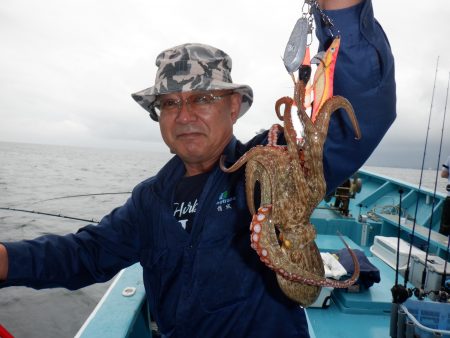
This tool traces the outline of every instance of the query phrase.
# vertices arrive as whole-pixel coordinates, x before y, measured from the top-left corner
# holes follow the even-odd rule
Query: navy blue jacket
[[[37,288],[62,286],[73,290],[94,283],[109,280],[121,269],[139,261],[144,269],[144,280],[149,304],[161,332],[169,337],[309,337],[303,309],[283,295],[276,283],[274,273],[263,265],[251,247],[248,228],[251,219],[245,199],[243,170],[230,174],[224,174],[217,165],[210,174],[199,200],[191,234],[186,233],[173,216],[172,201],[175,184],[185,173],[183,163],[176,155],[153,177],[138,185],[125,205],[114,210],[97,225],[88,225],[74,234],[63,236],[46,235],[35,240],[5,243],[9,258],[9,279],[0,286],[21,285]],[[333,116],[325,149],[324,158],[328,191],[332,190],[361,166],[379,142],[395,118],[395,87],[393,58],[384,33],[373,17],[371,2],[367,0],[362,4],[346,10],[327,12],[341,31],[342,41],[335,74],[335,93],[347,97],[354,106],[363,136],[361,141],[354,141],[354,135],[344,114],[337,113]],[[228,161],[233,162],[252,146],[266,142],[263,133],[244,145],[233,138],[224,151]],[[326,30],[319,26],[317,33],[322,46],[327,39]]]

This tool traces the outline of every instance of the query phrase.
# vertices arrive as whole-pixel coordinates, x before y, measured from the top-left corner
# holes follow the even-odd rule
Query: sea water
[[[135,185],[156,173],[171,156],[167,150],[162,149],[160,153],[39,145],[0,142],[0,207],[9,207],[63,215],[97,221],[116,207],[124,203]],[[24,337],[73,337],[111,283],[107,282],[72,291],[60,288],[38,291],[24,287],[11,287],[0,289],[0,323],[17,338]],[[0,241],[10,241],[34,238],[48,233],[59,234],[72,233],[89,222],[26,213],[0,210]],[[100,195],[71,197],[69,196],[96,194]]]
[[[9,207],[63,215],[97,221],[114,208],[123,204],[134,186],[150,176],[154,175],[171,156],[166,150],[162,149],[160,153],[57,146],[38,145],[0,142],[0,207]],[[16,338],[27,337],[73,337],[111,283],[107,282],[72,291],[59,288],[44,290],[36,290],[24,287],[12,287],[0,289],[0,324],[7,328]],[[0,210],[0,241],[10,241],[34,238],[48,233],[63,234],[74,232],[88,222],[20,212]],[[417,184],[420,178],[420,170],[376,167],[365,167],[364,169]],[[422,186],[434,190],[436,171],[427,170],[423,172]],[[438,179],[437,191],[445,192],[446,179]]]

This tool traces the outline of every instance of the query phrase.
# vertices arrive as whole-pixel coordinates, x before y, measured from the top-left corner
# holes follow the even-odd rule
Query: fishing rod
[[[398,285],[399,265],[400,246],[401,228],[402,201],[403,189],[399,189],[399,210],[398,217],[399,215],[397,234],[397,248],[398,248],[396,256],[396,260],[395,279],[395,285]]]
[[[450,284],[446,286],[447,270],[448,263],[450,252],[450,235],[448,235],[447,238],[447,242],[446,255],[445,260],[444,269],[441,281],[441,290],[444,289],[449,290],[450,288]],[[447,89],[447,98],[448,96],[448,87]],[[445,108],[445,113],[447,109],[447,105]],[[450,72],[449,74],[449,82],[450,80]],[[442,135],[441,137],[441,144],[442,142]],[[444,116],[444,122],[445,120],[445,114]],[[444,211],[445,210],[441,211],[444,212]]]
[[[391,289],[391,293],[393,298],[391,306],[390,333],[390,337],[397,337],[398,316],[399,306],[402,303],[412,296],[412,290],[407,288],[407,286],[409,275],[409,270],[410,260],[412,252],[412,248],[415,232],[419,201],[419,196],[417,196],[414,216],[411,234],[410,235],[410,244],[407,263],[404,278],[404,285],[398,285],[398,274],[399,270],[398,265],[399,259],[401,227],[401,207],[399,211],[397,243],[397,255],[395,283]],[[431,101],[426,135],[423,155],[422,160],[422,164],[418,189],[420,190],[422,185],[423,173],[429,135],[430,125],[433,105],[435,92],[436,82],[438,69],[439,55],[437,58],[434,82]],[[399,205],[401,205],[403,192],[400,188],[399,193]]]
[[[435,179],[433,196],[433,200],[430,219],[429,221],[429,225],[427,243],[427,248],[425,257],[424,268],[423,273],[422,271],[421,290],[419,291],[423,292],[425,286],[426,274],[428,259],[431,236],[432,223],[436,198],[437,183],[438,179],[439,167],[442,149],[443,136],[444,132],[444,128],[446,117],[448,98],[449,89],[450,83],[450,72],[448,81],[446,98],[445,102],[445,106],[443,118],[443,122],[441,132],[439,149],[437,163]]]
[[[439,60],[439,55],[437,59],[435,71],[434,83],[433,87],[429,113],[428,120],[427,129],[424,147],[424,151],[423,155],[420,176],[419,185],[418,189],[420,190],[422,186],[425,159],[426,155],[429,135],[430,125],[431,118],[436,86],[438,68]],[[413,221],[412,229],[410,237],[410,244],[407,262],[404,279],[404,286],[406,289],[409,278],[409,269],[413,243],[414,239],[418,211],[419,201],[418,195],[417,197]]]
[[[22,209],[7,207],[0,207],[0,210],[14,211],[19,212],[29,213],[49,216],[69,219],[87,222],[94,223],[100,223],[93,219],[87,219],[57,214],[43,212],[32,210]],[[63,196],[42,200],[37,201],[30,204],[42,203],[42,202],[61,199],[82,197],[106,195],[127,194],[132,193],[128,191],[126,192],[109,192],[97,193],[85,194],[71,195]]]
[[[110,192],[94,193],[86,194],[70,195],[57,197],[41,200],[32,203],[30,204],[35,204],[48,201],[63,199],[71,198],[84,197],[94,196],[109,195],[129,194],[132,192],[128,191],[126,192]]]
[[[62,218],[75,220],[98,224],[99,222],[94,219],[87,219],[57,214],[43,212],[32,210],[22,209],[7,207],[0,207],[0,210],[20,212],[35,214],[49,216]],[[129,194],[132,192],[102,192],[104,193],[99,193],[83,194],[63,196],[42,200],[37,201],[30,204],[42,203],[42,202],[61,199],[81,197],[108,195]]]
[[[410,292],[407,288],[403,286],[398,284],[399,266],[400,239],[401,231],[401,209],[403,189],[400,188],[398,191],[399,195],[399,211],[398,215],[399,217],[397,231],[397,252],[396,257],[395,280],[394,285],[391,289],[392,299],[391,307],[390,328],[390,337],[397,337],[398,317],[399,309],[400,305],[410,297]]]
[[[99,222],[93,219],[86,219],[68,216],[59,214],[49,213],[31,210],[22,209],[6,207],[0,207],[0,210],[4,210],[11,211],[28,213],[56,217],[81,221],[98,224]]]

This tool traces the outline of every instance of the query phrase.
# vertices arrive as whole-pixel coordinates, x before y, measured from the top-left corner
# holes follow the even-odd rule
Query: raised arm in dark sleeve
[[[362,136],[361,140],[355,140],[355,136],[347,115],[341,111],[335,112],[332,116],[324,149],[324,171],[327,184],[327,193],[331,192],[346,179],[355,173],[365,162],[379,143],[395,119],[396,115],[396,91],[394,65],[394,61],[388,40],[382,28],[374,17],[371,0],[366,0],[355,6],[338,10],[327,10],[323,12],[332,19],[335,28],[334,33],[337,29],[341,37],[341,42],[334,75],[334,95],[340,95],[348,99],[353,106],[361,131]],[[323,50],[330,37],[329,31],[322,23],[319,16],[315,12],[316,26],[316,32],[320,45],[319,49]]]

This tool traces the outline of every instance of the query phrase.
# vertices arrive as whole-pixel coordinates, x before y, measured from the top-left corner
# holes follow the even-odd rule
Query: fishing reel
[[[426,292],[424,289],[420,288],[414,288],[413,291],[414,295],[418,300],[422,300],[432,294],[436,297],[433,299],[439,302],[443,302],[445,303],[449,301],[450,299],[450,294],[446,288],[442,288],[441,290],[431,290]]]
[[[401,304],[414,295],[418,300],[423,300],[431,294],[435,295],[434,300],[445,303],[450,301],[450,290],[446,287],[444,287],[439,290],[434,290],[426,291],[421,288],[406,288],[405,286],[396,284],[392,287],[391,291],[393,299],[393,303]]]
[[[413,290],[402,285],[396,284],[391,289],[391,291],[393,299],[393,303],[400,304],[404,302],[413,295]]]
[[[425,291],[425,290],[421,288],[414,288],[413,291],[414,296],[419,300],[422,300],[430,293],[426,292]]]
[[[444,302],[444,303],[449,301],[450,299],[450,294],[446,291],[441,290],[439,291],[435,291],[435,295],[436,295],[439,302]]]
[[[447,279],[443,284],[439,290],[434,290],[424,291],[423,287],[411,289],[414,295],[418,300],[422,300],[426,297],[428,297],[431,295],[431,299],[435,301],[442,302],[447,303],[445,302],[450,302],[450,279]]]

